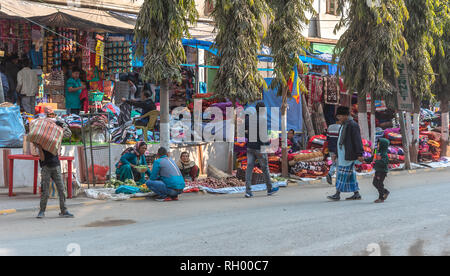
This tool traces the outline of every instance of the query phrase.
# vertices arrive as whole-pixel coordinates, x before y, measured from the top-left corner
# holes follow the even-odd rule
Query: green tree
[[[160,93],[161,105],[161,123],[160,127],[161,131],[161,146],[165,147],[169,150],[170,133],[169,118],[169,96],[168,85],[169,81],[176,81],[181,82],[180,64],[185,63],[186,57],[182,43],[182,38],[189,35],[189,25],[195,23],[198,17],[198,13],[195,4],[195,0],[145,0],[140,10],[137,20],[134,32],[137,45],[137,55],[144,55],[145,52],[144,66],[142,72],[142,76],[144,80],[156,83],[160,83],[161,87]]]
[[[215,8],[212,14],[215,20],[216,27],[218,32],[215,42],[218,50],[217,62],[220,67],[217,73],[215,83],[216,95],[229,99],[234,102],[239,101],[243,104],[261,99],[261,92],[260,88],[265,85],[264,78],[258,73],[258,60],[257,56],[258,52],[261,48],[261,42],[265,32],[263,22],[264,16],[271,14],[265,0],[216,0]]]
[[[288,87],[288,82],[292,72],[295,67],[303,67],[305,71],[306,69],[298,55],[306,55],[305,49],[309,48],[309,42],[302,34],[304,27],[309,24],[308,13],[312,14],[316,13],[313,6],[313,0],[267,0],[273,12],[274,17],[269,27],[267,39],[267,44],[271,47],[275,70],[275,75],[271,85],[278,88],[278,92],[282,99],[282,136],[283,162],[283,176],[288,176],[287,135],[287,100],[292,97]],[[307,90],[302,83],[301,86],[303,91]]]
[[[414,110],[413,114],[414,120],[414,129],[418,129],[421,104],[422,100],[426,98],[431,98],[432,94],[432,85],[435,80],[434,72],[431,61],[436,52],[432,37],[438,37],[443,33],[442,26],[436,22],[437,17],[435,11],[439,5],[440,0],[404,0],[409,13],[409,20],[406,22],[404,34],[408,44],[407,60],[410,86],[414,101]],[[414,138],[411,147],[411,158],[413,162],[417,162],[419,146],[419,132],[414,130]]]
[[[449,136],[448,130],[449,120],[449,111],[450,89],[450,32],[447,30],[450,30],[450,1],[445,0],[440,1],[440,5],[436,6],[436,15],[437,23],[443,31],[440,35],[435,36],[434,42],[437,50],[437,52],[433,59],[433,67],[437,75],[436,81],[433,87],[437,97],[440,101],[440,106],[442,113],[442,138],[441,142],[442,150],[442,156],[448,156],[450,152],[448,152]]]

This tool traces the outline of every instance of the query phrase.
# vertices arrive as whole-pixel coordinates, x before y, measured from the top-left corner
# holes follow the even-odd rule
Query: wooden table
[[[9,163],[9,197],[13,197],[13,186],[14,164],[14,160],[27,160],[34,161],[34,174],[33,193],[37,195],[37,189],[38,167],[38,162],[41,158],[39,156],[25,155],[8,155]],[[75,158],[67,156],[60,156],[59,159],[61,161],[68,161],[68,198],[71,199],[72,197],[72,163]]]

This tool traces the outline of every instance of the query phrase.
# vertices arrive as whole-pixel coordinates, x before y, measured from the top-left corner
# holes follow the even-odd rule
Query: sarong
[[[356,172],[354,168],[354,163],[353,165],[346,167],[342,166],[338,166],[337,176],[336,187],[337,191],[345,193],[351,193],[359,191],[359,185],[358,185]]]

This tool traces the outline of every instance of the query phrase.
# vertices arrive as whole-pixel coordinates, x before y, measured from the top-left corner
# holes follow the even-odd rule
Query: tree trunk
[[[376,111],[375,100],[374,95],[372,95],[371,100],[371,113],[370,120],[371,124],[370,131],[370,139],[372,146],[372,150],[376,148],[375,142],[376,138]]]
[[[286,178],[289,177],[288,158],[288,152],[287,145],[288,147],[287,134],[287,95],[288,91],[287,87],[284,87],[283,90],[282,100],[281,113],[282,138],[282,176]]]
[[[160,146],[166,148],[169,152],[170,150],[170,133],[169,110],[169,93],[168,80],[164,80],[161,82],[160,97],[160,104],[161,102],[160,109]]]
[[[312,121],[311,115],[307,106],[306,98],[304,94],[302,94],[302,107],[303,119],[306,125],[308,136],[311,137],[316,135],[314,129],[314,127]]]
[[[398,113],[401,129],[402,138],[403,142],[403,146],[405,155],[405,169],[407,170],[411,170],[411,162],[409,148],[409,142],[407,136],[406,124],[405,119],[404,113],[401,111],[398,112]]]
[[[365,95],[363,97],[362,93],[358,94],[358,121],[361,131],[361,136],[363,139],[370,140],[367,111],[367,99]]]
[[[414,110],[412,116],[413,114],[413,134],[412,141],[410,149],[411,157],[411,161],[415,163],[418,163],[419,142],[420,128],[420,124],[419,119],[420,115],[421,103],[420,99],[416,97],[414,97]]]
[[[446,157],[450,155],[449,148],[449,97],[443,93],[444,95],[441,100],[441,118],[442,122],[441,131],[442,136],[441,137],[441,156]]]

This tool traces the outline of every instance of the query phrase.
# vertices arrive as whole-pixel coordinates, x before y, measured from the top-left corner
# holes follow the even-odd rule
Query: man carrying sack
[[[44,218],[49,196],[50,181],[54,180],[58,192],[61,212],[58,216],[66,218],[72,218],[75,216],[67,210],[65,199],[64,186],[61,171],[60,161],[58,156],[60,151],[63,137],[68,137],[72,135],[66,130],[61,122],[55,122],[50,119],[40,119],[34,121],[30,127],[30,133],[27,139],[36,144],[39,149],[41,172],[41,190],[40,211],[37,217],[39,219]]]

